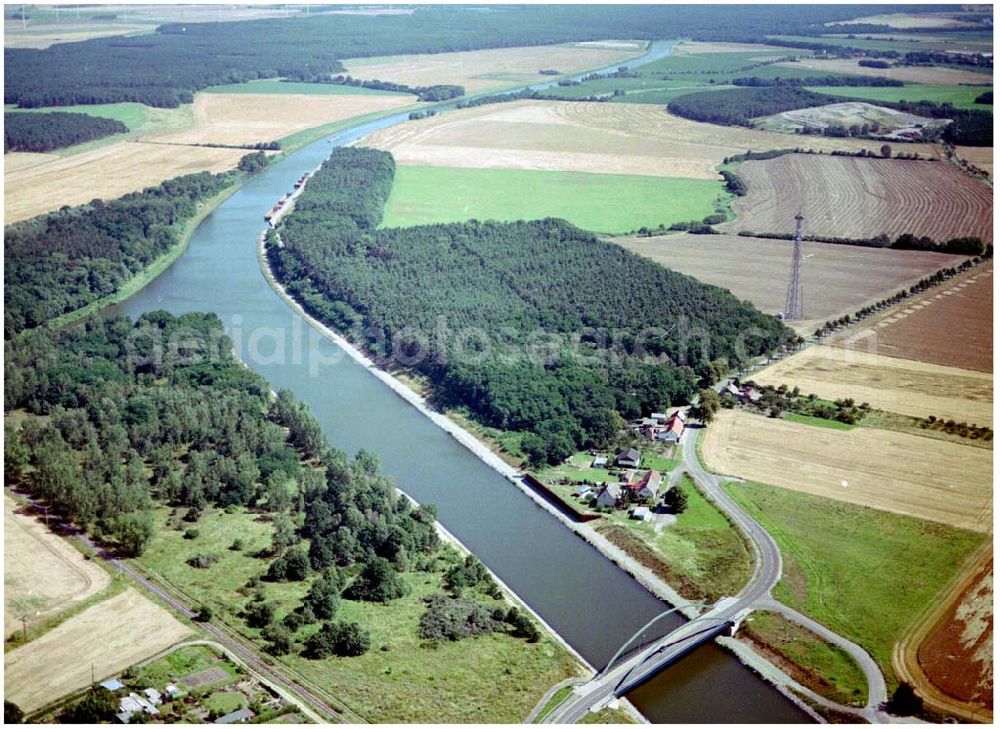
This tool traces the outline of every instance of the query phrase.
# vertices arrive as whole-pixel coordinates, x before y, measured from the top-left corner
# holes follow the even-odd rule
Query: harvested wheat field
[[[991,721],[993,705],[993,573],[992,550],[988,549],[972,569],[941,602],[938,619],[916,650],[919,673],[915,684],[922,695],[930,689],[928,698],[935,705],[969,720]]]
[[[992,242],[992,189],[969,178],[953,165],[940,162],[911,161],[800,154],[789,154],[771,160],[746,162],[738,166],[737,173],[747,185],[748,193],[733,204],[737,219],[718,227],[733,232],[747,230],[756,233],[791,232],[794,217],[800,210],[805,217],[803,228],[806,235],[852,238],[870,238],[884,233],[893,238],[905,232],[942,241],[961,236],[974,236]]]
[[[956,146],[956,152],[959,158],[976,166],[986,171],[991,177],[993,173],[993,147],[980,147]]]
[[[813,393],[825,399],[853,398],[857,403],[868,402],[873,408],[923,418],[930,416],[992,427],[992,374],[918,362],[822,345],[807,348],[756,373],[752,378],[761,384],[798,386],[804,394]]]
[[[774,45],[731,42],[719,42],[685,41],[676,46],[673,55],[690,55],[724,53],[743,53],[760,51],[764,54],[773,55],[786,55],[793,54],[800,55],[805,52],[800,49],[796,49]]]
[[[200,93],[196,95],[193,106],[194,126],[182,131],[149,138],[149,141],[168,142],[176,144],[251,144],[259,142],[269,142],[302,130],[371,113],[401,108],[416,103],[416,97],[409,95],[381,94],[354,94],[332,95]]]
[[[6,494],[4,500],[4,633],[8,636],[22,627],[20,617],[27,616],[30,623],[36,623],[38,619],[58,612],[104,589],[110,582],[109,574],[91,561],[87,560],[64,540],[49,531],[40,519],[27,514]]]
[[[790,67],[802,71],[814,72],[818,75],[825,74],[847,74],[860,76],[886,78],[907,83],[942,84],[965,84],[976,85],[993,83],[991,74],[952,68],[933,66],[906,66],[883,69],[858,66],[858,59],[825,59],[803,58],[795,62],[778,62],[778,66]]]
[[[343,61],[347,74],[360,79],[374,79],[415,86],[426,86],[438,84],[463,85],[467,94],[546,80],[538,71],[542,69],[554,69],[563,74],[586,71],[612,65],[641,55],[644,46],[638,41],[611,41],[601,45],[595,43],[489,49],[472,51],[349,59]]]
[[[179,148],[173,145],[140,143],[123,141],[71,156],[37,155],[48,158],[36,165],[26,166],[23,159],[18,160],[17,169],[5,168],[5,221],[9,223],[28,218],[68,205],[79,205],[97,198],[112,199],[180,175],[203,171],[220,172],[234,168],[239,160],[247,151],[243,149],[196,147]]]
[[[899,29],[932,28],[977,27],[975,23],[955,19],[943,14],[899,13],[889,13],[827,23],[826,25],[833,26],[861,24],[882,25]]]
[[[847,314],[852,314],[863,306],[881,299],[944,267],[953,265],[963,257],[930,252],[902,251],[805,242],[804,253],[808,256],[802,269],[805,321],[789,323],[800,333],[810,333],[825,321]],[[749,301],[764,312],[775,313],[784,309],[792,243],[788,241],[746,237],[679,234],[664,236],[613,239],[617,243],[666,267],[693,276],[701,281],[728,289],[740,299]]]
[[[974,269],[920,295],[904,306],[899,306],[866,322],[864,327],[854,327],[828,340],[828,344],[866,352],[989,373],[993,371],[993,268],[991,263]]]
[[[857,428],[850,430],[823,428],[731,410],[722,410],[708,429],[702,448],[706,464],[710,470],[801,492],[987,533],[992,529],[992,454],[989,450],[881,429]]]
[[[364,139],[365,145],[393,152],[398,164],[446,167],[532,169],[577,172],[596,172],[721,180],[716,168],[725,157],[753,150],[787,149],[806,142],[784,134],[702,123],[676,117],[657,105],[545,101],[524,101],[459,110],[377,132]],[[816,137],[807,139],[808,147],[825,151],[870,149],[876,150],[882,145],[875,141]],[[938,155],[933,145],[915,145],[914,150],[926,155]]]
[[[28,713],[72,691],[89,685],[91,681],[91,664],[97,680],[105,678],[186,638],[193,631],[176,620],[165,610],[131,589],[91,607],[28,644],[6,653],[4,663],[5,698],[12,700]]]

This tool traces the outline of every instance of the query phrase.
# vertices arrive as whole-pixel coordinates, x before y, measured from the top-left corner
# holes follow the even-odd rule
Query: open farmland
[[[844,74],[892,79],[906,83],[925,84],[992,84],[992,75],[988,73],[981,73],[969,70],[934,66],[906,66],[884,69],[859,66],[857,59],[826,59],[804,58],[795,62],[782,62],[777,65],[784,67],[793,67],[803,72],[811,72],[817,75],[836,74]]]
[[[971,567],[957,582],[931,614],[928,630],[917,629],[918,646],[908,640],[903,649],[909,653],[904,670],[916,672],[913,678],[918,690],[934,706],[974,721],[991,721],[993,704],[993,564],[992,549],[985,549]]]
[[[5,494],[4,500],[4,633],[8,636],[21,627],[20,616],[27,615],[31,623],[57,612],[98,592],[110,584],[110,576],[92,561],[88,561],[70,545],[47,529],[41,521],[23,513],[11,498]]]
[[[947,14],[929,13],[890,13],[868,16],[844,21],[830,22],[825,25],[884,25],[891,28],[906,29],[925,28],[930,29],[964,27],[977,27],[976,23],[954,19]]]
[[[702,448],[707,467],[715,471],[822,497],[942,523],[959,528],[988,532],[992,529],[992,453],[988,450],[886,430],[863,428],[844,430],[823,428],[731,410],[723,410],[709,428]]]
[[[642,53],[644,44],[628,41],[600,44],[593,43],[504,48],[446,53],[407,55],[372,58],[344,59],[345,73],[359,79],[375,79],[414,86],[426,86],[438,84],[453,84],[463,86],[468,94],[546,80],[538,71],[545,69],[553,69],[565,74],[597,69],[636,57]]]
[[[165,610],[139,594],[132,588],[89,608],[30,643],[6,653],[4,663],[5,698],[12,700],[28,713],[72,691],[91,684],[91,669],[99,681],[191,635],[191,629],[177,621]]]
[[[801,333],[810,333],[825,321],[853,313],[863,306],[881,299],[944,267],[954,265],[961,257],[931,252],[903,251],[805,242],[805,255],[809,256],[802,268],[805,320],[790,324]],[[614,241],[669,268],[693,276],[701,281],[728,289],[741,299],[750,301],[762,311],[773,313],[784,309],[792,243],[782,240],[743,237],[680,234],[654,237],[619,238]]]
[[[584,229],[608,233],[619,233],[686,220],[701,219],[713,213],[723,190],[720,184],[707,180],[535,170],[501,169],[465,169],[418,166],[398,166],[391,194],[386,205],[384,226],[393,227],[465,221],[471,219],[513,221],[554,217],[563,218]]]
[[[78,205],[96,198],[114,198],[183,174],[203,171],[220,172],[231,169],[248,150],[194,146],[204,144],[252,144],[272,141],[295,132],[365,114],[408,106],[416,100],[412,95],[365,94],[306,95],[239,93],[198,93],[193,105],[176,110],[159,110],[132,104],[116,104],[112,117],[126,116],[140,126],[132,140],[100,145],[72,155],[14,153],[5,155],[5,212],[7,224],[68,205]],[[136,106],[146,110],[145,116],[134,110]]]
[[[980,425],[992,426],[992,374],[900,359],[821,345],[807,348],[756,373],[753,379],[763,384],[798,386],[804,394],[813,393],[824,399],[852,398],[858,403],[867,402],[874,408],[921,418],[935,417]]]
[[[379,94],[347,94],[325,95],[308,94],[200,93],[195,96],[193,107],[194,123],[189,129],[156,137],[155,141],[179,144],[248,144],[271,141],[301,130],[370,113],[404,107],[415,103],[416,98],[409,95]]]
[[[806,140],[777,133],[696,122],[668,114],[662,107],[640,104],[609,104],[597,102],[524,101],[460,110],[376,132],[365,139],[364,145],[392,152],[398,164],[449,167],[537,169],[584,172],[597,172],[720,180],[716,167],[728,156],[754,151],[792,148],[801,144],[820,151],[879,149],[880,141],[811,137]],[[937,151],[933,145],[907,145],[907,150],[936,157]]]
[[[174,145],[138,143],[123,141],[71,156],[61,156],[49,154],[19,154],[15,160],[8,160],[12,155],[5,155],[5,219],[8,224],[68,205],[79,205],[97,198],[110,199],[157,184],[172,177],[202,171],[221,172],[234,168],[246,149],[187,147],[180,151]]]
[[[801,212],[805,217],[803,228],[806,235],[865,238],[886,234],[892,237],[907,233],[942,241],[961,236],[974,236],[992,242],[992,189],[977,183],[950,163],[789,154],[771,160],[744,162],[735,170],[747,185],[748,194],[733,203],[736,220],[719,226],[722,230],[762,233],[788,232],[796,213]]]
[[[923,293],[904,307],[897,307],[866,322],[864,327],[856,327],[834,337],[827,343],[855,350],[989,373],[993,372],[993,266],[988,264]]]
[[[992,110],[992,104],[975,104],[975,99],[986,91],[992,90],[992,86],[912,84],[906,84],[901,87],[856,87],[834,86],[806,87],[810,91],[837,96],[858,98],[875,102],[928,101],[941,104],[947,103],[960,109]]]
[[[993,170],[993,147],[979,147],[957,146],[956,151],[959,157],[963,160],[983,169],[992,176]]]

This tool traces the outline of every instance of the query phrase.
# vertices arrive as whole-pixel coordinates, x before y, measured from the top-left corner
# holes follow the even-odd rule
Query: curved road
[[[792,687],[823,706],[874,721],[886,720],[879,707],[887,700],[887,691],[883,675],[877,663],[863,648],[830,630],[821,624],[774,599],[770,593],[782,576],[782,561],[780,549],[771,535],[722,489],[720,477],[706,471],[697,457],[697,440],[703,426],[689,426],[682,445],[683,461],[677,472],[686,471],[709,500],[733,521],[749,540],[755,556],[755,573],[737,596],[723,600],[712,611],[682,626],[655,644],[652,648],[578,688],[569,698],[546,717],[545,723],[574,723],[618,692],[620,686],[644,680],[718,632],[726,623],[738,623],[753,610],[774,611],[799,624],[847,652],[862,668],[868,684],[868,701],[863,709],[843,706],[828,700],[793,682]],[[707,618],[716,624],[707,628],[691,626]]]

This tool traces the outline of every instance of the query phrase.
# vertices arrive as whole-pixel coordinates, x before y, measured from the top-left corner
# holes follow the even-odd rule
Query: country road
[[[691,425],[682,442],[682,464],[670,478],[682,471],[688,473],[705,496],[737,526],[751,544],[755,559],[755,570],[750,580],[736,596],[698,619],[712,618],[716,622],[727,620],[737,623],[754,610],[774,611],[799,624],[848,653],[863,670],[868,686],[868,701],[863,709],[837,704],[794,682],[790,686],[817,704],[875,722],[889,721],[881,707],[888,700],[884,677],[876,661],[860,646],[830,630],[823,625],[774,599],[770,593],[782,576],[782,562],[781,551],[773,537],[734,500],[721,487],[722,479],[708,472],[700,463],[697,453],[697,440],[704,425]],[[640,680],[657,672],[668,658],[683,655],[686,639],[694,643],[701,630],[685,628],[696,621],[691,621],[657,642],[649,649],[580,687],[546,717],[545,723],[576,723],[591,710],[607,701],[638,670]]]

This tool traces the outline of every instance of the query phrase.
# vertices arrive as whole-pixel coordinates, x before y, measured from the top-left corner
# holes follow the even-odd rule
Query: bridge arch
[[[688,603],[675,606],[657,615],[640,628],[622,645],[600,671],[596,674],[595,678],[600,679],[609,672],[613,665],[622,655],[633,641],[653,625],[661,619],[669,615],[676,613],[685,608],[703,608],[708,606],[705,603],[698,602],[694,603]]]

